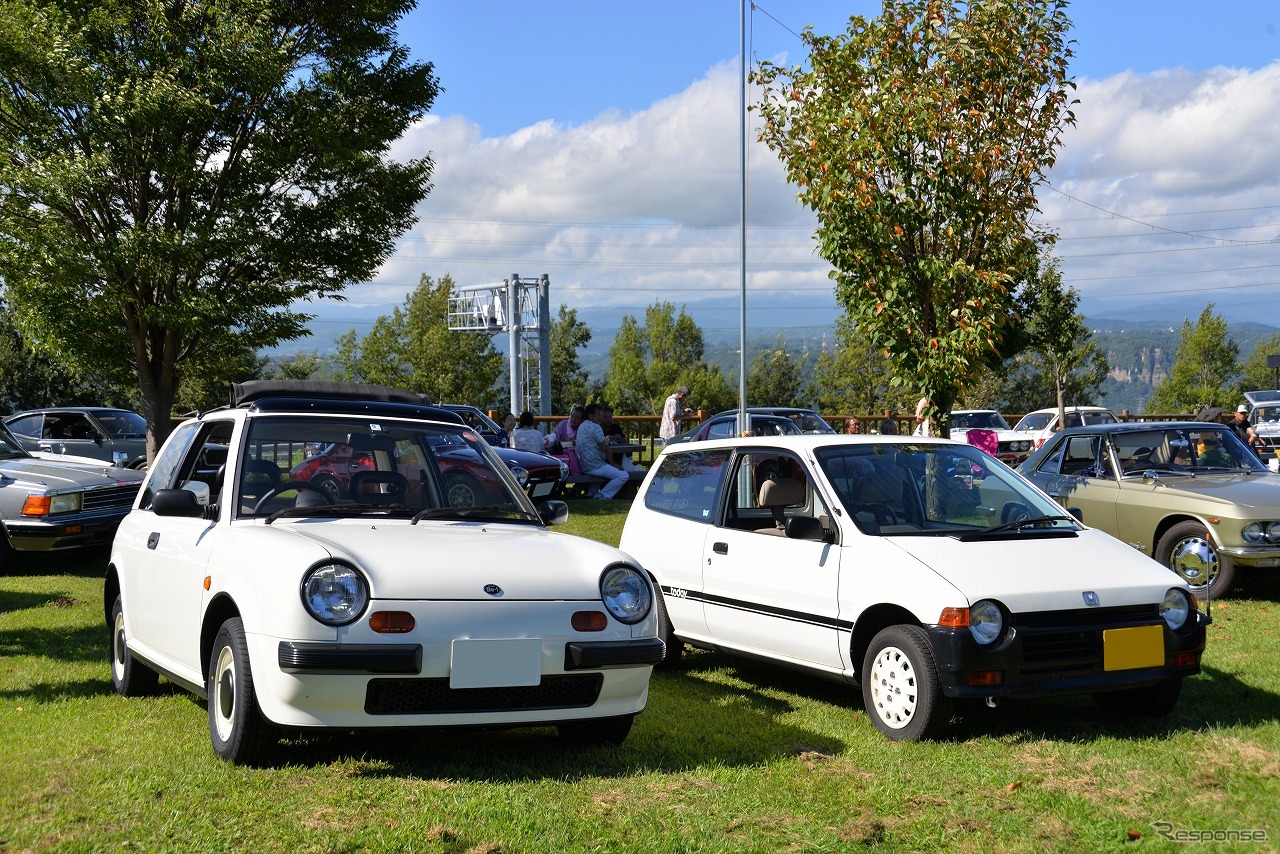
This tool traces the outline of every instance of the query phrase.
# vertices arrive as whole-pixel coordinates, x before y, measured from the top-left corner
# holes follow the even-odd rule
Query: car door
[[[194,478],[205,442],[227,443],[230,439],[230,422],[212,422],[202,425],[191,423],[177,429],[153,464],[139,507],[121,525],[116,542],[124,598],[127,633],[143,655],[166,669],[200,683],[199,623],[206,567],[218,533],[218,520],[157,515],[149,508],[156,490],[182,487]],[[217,489],[200,490],[212,500]]]
[[[1116,529],[1116,506],[1120,493],[1119,481],[1109,453],[1109,447],[1104,436],[1095,432],[1058,436],[1055,447],[1032,474],[1032,480],[1065,508],[1080,509],[1085,524],[1115,535]]]
[[[708,631],[717,642],[750,653],[836,670],[843,668],[837,631],[840,548],[830,543],[788,538],[777,526],[774,512],[760,503],[767,480],[792,481],[788,485],[797,501],[781,509],[781,516],[804,515],[829,518],[828,511],[812,485],[813,479],[800,459],[787,451],[771,450],[738,455],[724,488],[726,496],[719,525],[709,530],[703,557],[705,612]]]

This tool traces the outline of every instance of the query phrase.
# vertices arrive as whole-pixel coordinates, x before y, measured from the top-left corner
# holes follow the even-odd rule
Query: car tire
[[[557,729],[561,738],[578,744],[619,746],[624,742],[633,725],[634,715],[622,715],[572,723],[558,724]]]
[[[1109,692],[1098,692],[1093,695],[1096,704],[1105,711],[1111,714],[1129,717],[1162,717],[1168,715],[1175,707],[1180,696],[1183,680],[1181,676],[1146,686]]]
[[[224,622],[217,633],[210,656],[208,676],[208,716],[211,741],[215,752],[223,759],[233,764],[256,765],[266,758],[276,741],[274,730],[261,715],[255,695],[246,639],[241,619],[237,617]]]
[[[676,637],[666,609],[664,596],[655,581],[655,608],[658,627],[658,637],[665,643],[665,654],[663,660],[656,666],[660,669],[671,669],[678,665],[684,651],[684,643]]]
[[[924,630],[914,625],[894,625],[881,630],[873,639],[864,656],[861,677],[862,694],[866,711],[874,726],[891,740],[918,741],[933,738],[945,728],[950,718],[952,701],[943,694],[935,661]]]
[[[1031,511],[1026,505],[1018,502],[1008,502],[1002,507],[1000,524],[1004,524],[1031,516]]]
[[[343,490],[341,483],[334,477],[330,475],[325,475],[312,479],[311,483],[327,496],[331,503],[335,504],[341,502]]]
[[[1156,551],[1156,560],[1184,580],[1198,597],[1219,598],[1227,593],[1232,585],[1234,577],[1234,566],[1229,560],[1220,556],[1213,544],[1206,527],[1197,521],[1185,521],[1174,525],[1160,538]]]
[[[126,697],[144,696],[153,693],[158,683],[158,673],[131,656],[126,643],[122,597],[117,594],[111,612],[111,637],[109,649],[113,686],[117,694]]]
[[[464,475],[451,475],[446,480],[446,504],[452,508],[464,508],[481,506],[481,492],[478,484],[475,479]]]

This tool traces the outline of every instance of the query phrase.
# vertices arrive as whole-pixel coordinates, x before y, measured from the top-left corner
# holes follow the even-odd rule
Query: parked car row
[[[995,432],[998,445],[997,458],[1008,464],[1016,466],[1059,430],[1083,425],[1119,423],[1118,419],[1108,408],[1092,406],[1072,406],[1065,408],[1065,423],[1059,423],[1059,411],[1057,407],[1043,409],[1028,413],[1011,429],[1000,413],[994,410],[956,410],[951,413],[949,423],[949,438],[967,442],[969,430],[983,429]]]

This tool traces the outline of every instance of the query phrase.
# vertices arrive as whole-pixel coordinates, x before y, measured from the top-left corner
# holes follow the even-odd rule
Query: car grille
[[[1108,608],[1088,608],[1064,611],[1031,612],[1013,615],[1010,624],[1018,628],[1021,639],[1023,661],[1034,669],[1038,665],[1052,665],[1052,669],[1070,668],[1073,664],[1080,669],[1094,667],[1101,659],[1101,633],[1105,629],[1149,624],[1159,619],[1159,607],[1153,604]]]
[[[370,714],[430,714],[468,712],[475,713],[589,707],[597,701],[603,682],[603,674],[587,674],[543,676],[538,686],[451,689],[447,678],[407,679],[374,679],[369,682],[366,695],[365,711]]]
[[[114,509],[129,508],[133,504],[140,487],[139,483],[90,488],[85,490],[82,500],[82,507],[84,511],[96,511]]]

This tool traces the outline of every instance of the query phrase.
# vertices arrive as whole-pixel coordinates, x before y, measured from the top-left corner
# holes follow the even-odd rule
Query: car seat
[[[242,467],[240,493],[242,512],[251,512],[253,508],[264,496],[278,488],[281,482],[281,471],[273,461],[256,458],[247,458]]]
[[[397,472],[377,471],[360,471],[351,476],[348,490],[352,499],[358,503],[380,505],[405,504],[409,487],[408,482],[404,475]]]
[[[806,496],[805,484],[790,478],[774,480],[766,480],[761,486],[759,493],[759,506],[768,508],[771,512],[775,523],[775,529],[762,529],[765,533],[784,534],[785,520],[784,508],[802,503]]]

